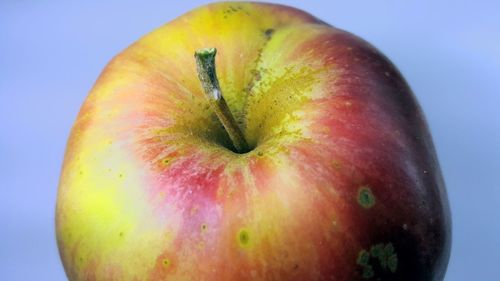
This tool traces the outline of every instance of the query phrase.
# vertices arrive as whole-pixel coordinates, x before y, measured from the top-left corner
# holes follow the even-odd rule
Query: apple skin
[[[207,5],[196,9],[146,35],[114,58],[102,73],[82,107],[69,138],[59,186],[56,215],[56,228],[59,251],[69,280],[337,280],[442,280],[448,263],[451,237],[451,223],[446,191],[429,132],[422,113],[408,85],[390,61],[372,46],[354,35],[330,26],[308,14],[293,8],[274,4],[227,2]],[[253,151],[242,154],[232,152],[228,137],[208,105],[196,73],[193,51],[207,47],[217,47],[217,70],[224,96]]]

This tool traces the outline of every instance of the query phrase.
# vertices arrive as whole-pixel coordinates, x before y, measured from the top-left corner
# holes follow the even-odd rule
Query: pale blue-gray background
[[[66,279],[56,249],[53,220],[57,183],[66,140],[72,123],[84,98],[102,69],[113,56],[144,34],[205,1],[74,1],[0,0],[0,267],[1,281],[40,280],[57,281]],[[332,24],[355,33],[373,43],[397,65],[411,85],[425,112],[432,131],[449,193],[453,216],[453,248],[446,281],[500,281],[500,1],[411,1],[385,0],[345,1],[276,1],[301,8]]]

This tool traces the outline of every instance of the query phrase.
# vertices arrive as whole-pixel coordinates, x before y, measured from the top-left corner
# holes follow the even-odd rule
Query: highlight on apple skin
[[[408,281],[443,280],[448,262],[451,238],[451,221],[446,191],[430,135],[423,114],[405,80],[391,62],[371,45],[354,35],[331,26],[304,12],[287,6],[260,3],[223,2],[200,7],[147,34],[115,57],[106,67],[81,108],[68,141],[59,187],[56,211],[56,230],[60,256],[70,281],[157,280],[267,280],[271,281],[290,280],[403,280]],[[194,52],[204,48],[216,48],[216,73],[222,96],[247,146],[246,150],[237,150],[210,103],[199,80]]]

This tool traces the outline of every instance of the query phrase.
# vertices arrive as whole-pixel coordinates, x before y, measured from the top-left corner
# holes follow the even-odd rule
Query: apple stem
[[[211,107],[212,108],[227,132],[232,142],[235,149],[240,153],[248,152],[249,148],[242,132],[238,126],[229,108],[222,95],[222,93],[216,73],[215,62],[215,56],[217,52],[216,48],[204,48],[196,51],[195,54],[198,76]]]

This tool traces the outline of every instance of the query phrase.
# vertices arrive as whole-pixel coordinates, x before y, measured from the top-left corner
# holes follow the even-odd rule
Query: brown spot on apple
[[[242,11],[240,12],[245,12],[246,15],[250,15],[249,14],[247,11],[243,11],[243,7],[239,6],[229,6],[228,8],[222,11],[223,15],[223,18],[226,19],[230,16],[236,13]]]
[[[267,40],[270,40],[275,30],[271,28],[269,28],[265,30],[264,33],[265,36]]]
[[[190,215],[192,216],[194,215],[198,212],[199,208],[198,206],[194,206],[191,208]]]
[[[338,160],[333,160],[332,163],[332,167],[336,170],[340,170],[342,167],[342,165],[340,161]]]
[[[201,224],[200,228],[201,230],[201,232],[206,232],[208,228],[207,224]]]

